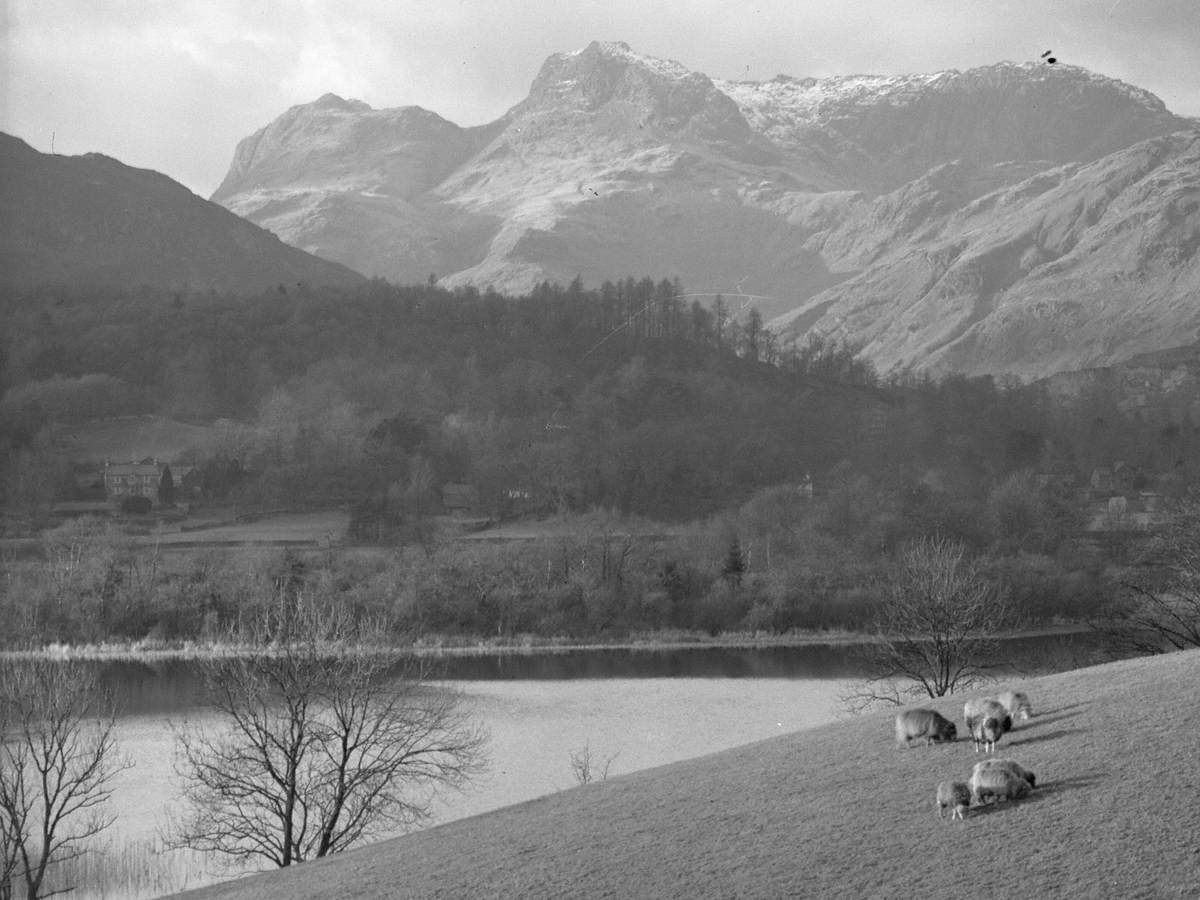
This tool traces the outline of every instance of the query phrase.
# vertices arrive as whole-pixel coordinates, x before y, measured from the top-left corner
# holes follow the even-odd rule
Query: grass
[[[349,514],[341,510],[279,514],[252,521],[218,524],[202,529],[163,533],[142,539],[142,544],[156,544],[164,548],[188,548],[209,546],[259,544],[294,544],[325,545],[339,541],[344,537],[349,519]]]
[[[1015,759],[1038,776],[1038,788],[1028,800],[973,809],[962,823],[937,818],[934,807],[935,785],[946,778],[965,780],[976,758],[969,741],[903,750],[894,745],[890,710],[692,760],[596,783],[286,870],[206,887],[195,898],[404,897],[935,897],[1044,898],[1200,897],[1200,801],[1198,760],[1200,656],[1199,650],[1080,669],[1010,685],[1030,693],[1036,715],[1002,740],[997,755]],[[958,721],[965,697],[961,695],[927,704]]]
[[[204,883],[210,879],[207,871],[212,863],[201,854],[189,851],[168,850],[157,837],[123,841],[102,841],[89,853],[49,868],[45,889],[49,891],[63,891],[80,900],[145,900],[166,895],[189,883]]]

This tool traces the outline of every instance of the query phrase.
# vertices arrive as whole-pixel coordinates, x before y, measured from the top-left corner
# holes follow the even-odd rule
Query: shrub
[[[144,515],[150,513],[153,506],[152,502],[149,498],[142,496],[129,496],[123,498],[120,502],[120,509],[122,513],[129,515]]]

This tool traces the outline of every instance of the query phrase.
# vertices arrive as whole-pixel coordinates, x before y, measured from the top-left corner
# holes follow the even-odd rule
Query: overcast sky
[[[1048,49],[1059,59],[1151,89],[1176,113],[1200,117],[1200,0],[724,0],[362,0],[1,0],[0,131],[16,135],[45,153],[103,152],[131,165],[159,170],[207,198],[223,178],[238,142],[290,107],[332,92],[382,108],[418,104],[465,126],[491,121],[524,97],[543,60],[552,53],[578,49],[593,40],[623,40],[640,53],[672,59],[717,78],[767,79],[781,73],[800,77],[860,73],[925,72],[990,64],[999,60],[1036,61]]]

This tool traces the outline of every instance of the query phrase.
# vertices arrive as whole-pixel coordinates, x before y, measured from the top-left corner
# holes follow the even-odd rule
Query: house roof
[[[105,466],[105,475],[121,476],[124,475],[153,475],[157,476],[160,470],[158,465],[151,463],[127,463],[123,464],[109,464]]]

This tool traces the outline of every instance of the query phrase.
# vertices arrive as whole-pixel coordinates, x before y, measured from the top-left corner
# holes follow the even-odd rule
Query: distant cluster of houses
[[[1119,461],[1108,467],[1097,467],[1092,471],[1087,490],[1091,511],[1089,531],[1109,531],[1150,527],[1159,521],[1162,505],[1163,491],[1155,488],[1171,488],[1170,484],[1163,485],[1163,477],[1154,478],[1131,464]]]
[[[101,466],[90,466],[76,470],[75,481],[79,494],[92,499],[60,502],[54,505],[54,512],[64,515],[105,514],[113,511],[127,498],[145,498],[157,507],[162,501],[160,494],[165,471],[170,468],[175,492],[174,501],[185,504],[194,498],[199,490],[196,466],[171,464],[153,457],[148,458],[126,462],[105,460]],[[446,483],[439,489],[442,514],[460,518],[469,518],[479,515],[483,505],[477,487],[466,483]],[[531,502],[531,492],[518,488],[506,490],[503,498],[506,506],[520,508]]]
[[[1170,477],[1147,473],[1121,460],[1112,465],[1094,468],[1086,484],[1081,484],[1076,472],[1066,470],[1038,473],[1037,480],[1042,487],[1052,485],[1073,493],[1087,504],[1090,510],[1088,531],[1120,530],[1150,526],[1160,517],[1164,493],[1171,493]],[[198,470],[193,465],[173,464],[152,457],[127,462],[104,461],[102,465],[76,471],[76,483],[82,495],[92,499],[55,504],[55,511],[64,515],[111,512],[127,498],[145,498],[158,507],[165,470],[171,469],[175,503],[186,504],[198,494]],[[470,483],[446,483],[440,489],[441,514],[459,518],[473,518],[485,514],[478,489]],[[514,487],[506,490],[496,501],[500,508],[487,510],[504,518],[528,512],[534,500],[529,490]],[[792,487],[800,498],[811,499],[814,494],[813,480],[808,474]]]

